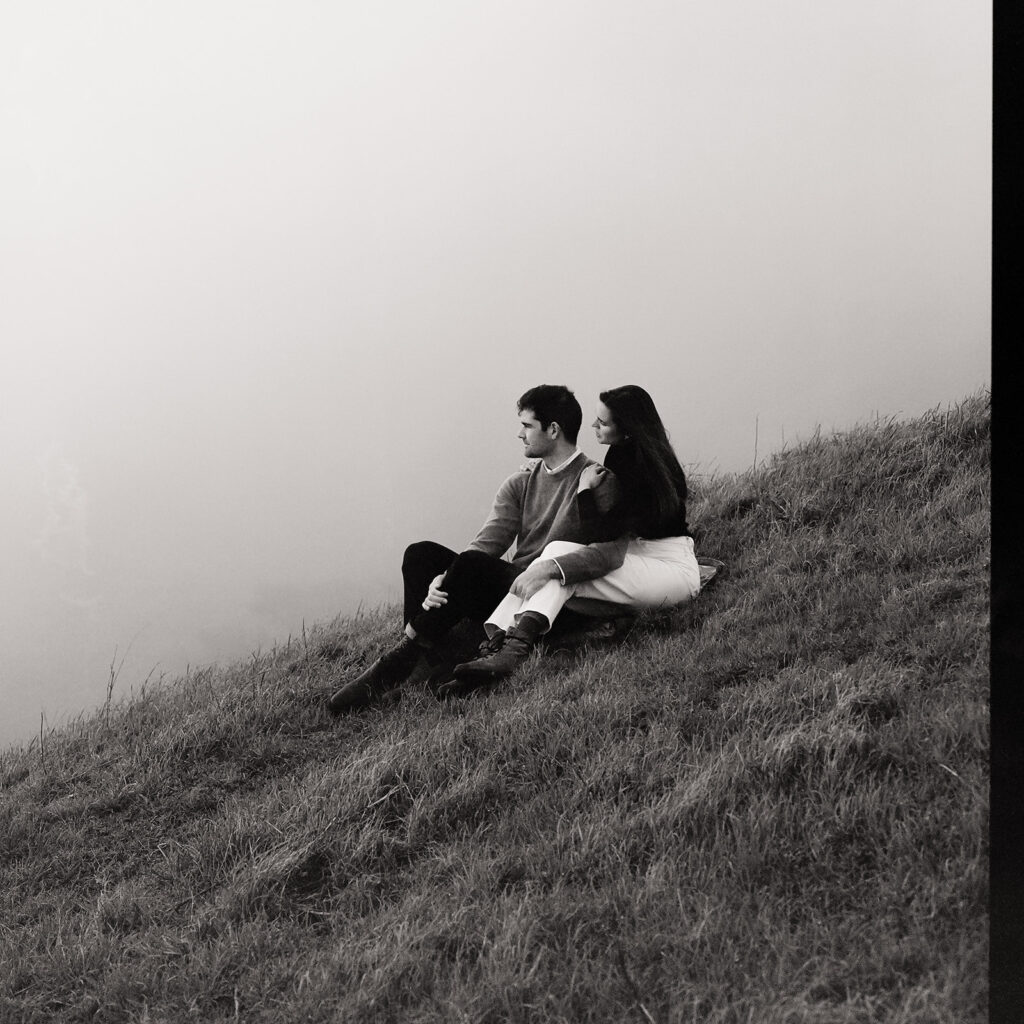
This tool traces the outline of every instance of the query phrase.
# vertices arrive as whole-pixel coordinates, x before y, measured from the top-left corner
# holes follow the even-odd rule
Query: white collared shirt
[[[577,448],[576,449],[573,454],[558,466],[551,469],[549,469],[545,463],[542,463],[543,468],[547,473],[552,474],[559,472],[569,465],[574,459],[583,454],[581,449]]]

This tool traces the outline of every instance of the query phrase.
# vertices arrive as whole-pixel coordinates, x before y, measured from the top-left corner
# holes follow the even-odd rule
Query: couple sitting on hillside
[[[329,698],[329,709],[336,714],[369,705],[414,676],[439,681],[438,697],[464,696],[480,685],[512,674],[565,606],[587,614],[605,614],[678,604],[692,599],[700,590],[700,573],[686,519],[687,481],[652,400],[645,390],[632,384],[601,393],[593,426],[599,442],[609,446],[603,467],[590,459],[576,445],[583,412],[573,393],[563,386],[542,385],[525,392],[518,404],[525,455],[538,461],[507,478],[496,495],[491,513],[473,541],[460,554],[430,540],[408,546],[403,561],[405,634],[399,644]],[[466,618],[482,624],[486,637],[476,659],[445,668],[445,641],[453,627]],[[515,541],[516,552],[510,561],[503,558]]]

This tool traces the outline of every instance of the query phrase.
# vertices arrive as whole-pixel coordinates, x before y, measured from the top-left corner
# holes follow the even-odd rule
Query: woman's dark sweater
[[[604,460],[605,467],[614,473],[618,482],[619,498],[609,518],[609,525],[614,535],[629,534],[651,540],[669,537],[690,535],[686,518],[687,485],[681,468],[675,483],[677,507],[670,515],[659,518],[650,479],[638,469],[634,442],[629,440],[616,444],[610,445]]]
[[[592,526],[593,542],[581,549],[554,559],[560,570],[563,583],[569,584],[602,577],[622,565],[629,542],[633,536],[650,540],[690,535],[686,519],[686,503],[687,491],[685,477],[681,470],[676,484],[677,508],[667,517],[659,518],[652,496],[652,487],[637,469],[635,451],[631,441],[609,446],[604,462],[605,467],[614,473],[617,496],[611,512],[602,518],[598,513],[593,490],[584,490],[578,494],[581,518]]]

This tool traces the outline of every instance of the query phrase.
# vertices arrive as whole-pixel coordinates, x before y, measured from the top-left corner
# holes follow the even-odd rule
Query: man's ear
[[[560,426],[556,421],[552,421],[547,428],[547,432],[552,439],[556,439],[561,432]]]

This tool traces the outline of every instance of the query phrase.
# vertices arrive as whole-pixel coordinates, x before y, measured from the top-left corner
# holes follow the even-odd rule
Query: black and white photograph
[[[93,0],[6,0],[0,21],[0,1022],[481,1024],[984,1024],[991,1019],[989,847],[993,114],[993,10],[964,0],[631,0],[387,0]]]

